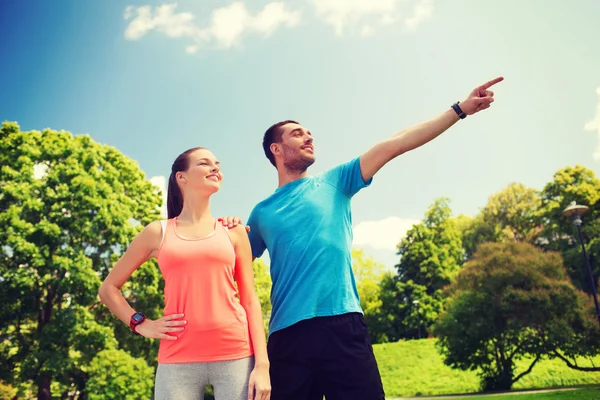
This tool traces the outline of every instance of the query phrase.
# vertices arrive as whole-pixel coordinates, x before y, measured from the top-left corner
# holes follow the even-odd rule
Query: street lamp
[[[585,247],[581,228],[582,222],[581,215],[589,211],[589,207],[582,205],[577,205],[574,200],[563,212],[564,215],[568,217],[572,217],[573,222],[577,229],[580,243],[582,247],[583,255],[587,268],[590,281],[597,317],[600,324],[600,310],[598,302],[597,295],[596,287],[592,271],[587,254]]]
[[[417,310],[417,314],[419,319],[418,322],[418,335],[419,339],[421,339],[420,326],[421,321],[420,320],[419,304],[419,300],[413,300],[412,303],[416,306]]]

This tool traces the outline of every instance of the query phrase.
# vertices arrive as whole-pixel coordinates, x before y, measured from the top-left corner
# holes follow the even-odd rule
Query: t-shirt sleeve
[[[261,257],[265,250],[266,246],[260,232],[258,221],[258,214],[256,206],[251,213],[248,220],[248,225],[250,228],[248,235],[251,246],[252,252],[253,257]]]
[[[350,197],[354,196],[360,190],[370,185],[373,179],[372,178],[365,182],[362,177],[360,166],[360,158],[356,156],[356,158],[346,163],[339,165],[324,173],[324,179],[336,187]]]

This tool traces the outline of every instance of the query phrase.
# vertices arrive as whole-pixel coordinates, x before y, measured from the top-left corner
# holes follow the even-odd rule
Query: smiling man
[[[453,104],[447,111],[435,118],[404,130],[392,137],[377,144],[359,157],[316,176],[309,176],[307,169],[316,161],[312,133],[297,122],[289,120],[274,124],[264,133],[263,148],[266,156],[277,169],[279,184],[274,193],[255,207],[249,218],[249,235],[254,257],[259,257],[268,249],[271,261],[272,290],[271,294],[272,310],[269,333],[268,349],[273,400],[321,400],[324,394],[328,400],[384,400],[384,391],[360,305],[351,262],[352,231],[351,200],[356,193],[370,184],[374,175],[389,161],[434,139],[460,120],[489,107],[494,100],[490,87],[504,79],[497,78],[474,89],[463,102]]]

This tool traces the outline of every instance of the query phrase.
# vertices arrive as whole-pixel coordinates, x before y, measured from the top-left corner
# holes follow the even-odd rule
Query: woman
[[[250,245],[245,228],[241,223],[230,230],[212,217],[209,205],[210,196],[219,190],[222,179],[219,163],[210,151],[199,146],[183,153],[173,162],[168,189],[168,221],[154,221],[138,234],[102,284],[99,293],[102,300],[117,317],[130,326],[133,333],[147,337],[160,339],[155,387],[155,400],[178,399],[203,399],[205,385],[212,384],[216,400],[255,399],[266,400],[270,398],[269,365],[260,303],[255,292]],[[156,257],[165,281],[165,308],[163,317],[153,321],[127,303],[120,289],[135,270],[151,257]]]

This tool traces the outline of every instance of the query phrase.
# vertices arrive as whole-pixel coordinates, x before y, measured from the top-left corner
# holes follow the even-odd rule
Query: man
[[[249,218],[249,235],[254,257],[259,257],[268,249],[271,261],[270,271],[273,283],[271,295],[272,309],[268,346],[273,400],[321,400],[324,394],[327,400],[357,399],[364,400],[384,399],[384,391],[360,305],[351,264],[352,225],[350,201],[353,195],[370,184],[374,175],[389,161],[434,139],[461,119],[488,108],[494,100],[490,87],[504,79],[500,77],[479,86],[462,102],[455,104],[440,116],[404,130],[392,137],[377,144],[361,156],[317,176],[309,176],[307,170],[315,161],[313,139],[310,131],[295,121],[284,121],[271,126],[264,135],[263,146],[266,157],[277,168],[279,184],[274,193],[255,207]]]

